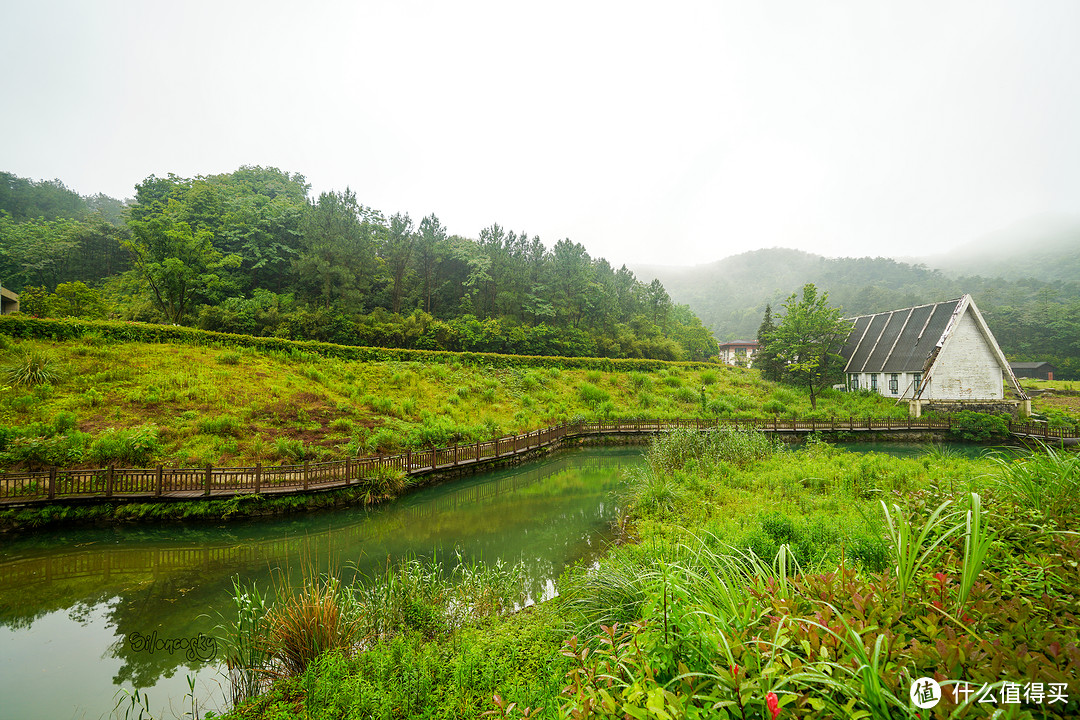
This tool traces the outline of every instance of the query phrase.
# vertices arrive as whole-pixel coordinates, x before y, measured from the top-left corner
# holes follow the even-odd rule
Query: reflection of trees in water
[[[271,587],[273,570],[281,570],[298,577],[309,564],[325,571],[336,566],[343,581],[353,580],[352,568],[369,577],[380,576],[388,563],[409,555],[429,559],[434,553],[449,574],[460,557],[465,561],[524,563],[527,595],[538,600],[570,561],[594,556],[617,509],[609,496],[630,458],[626,452],[583,451],[526,466],[473,477],[421,490],[386,506],[232,524],[227,528],[212,527],[79,531],[6,543],[0,563],[0,623],[14,629],[26,628],[43,614],[64,609],[75,619],[104,603],[117,640],[108,652],[123,661],[114,681],[147,688],[183,667],[200,669],[203,662],[189,662],[181,652],[134,652],[125,639],[133,632],[167,639],[211,634],[221,621],[218,608],[228,608],[232,576]]]

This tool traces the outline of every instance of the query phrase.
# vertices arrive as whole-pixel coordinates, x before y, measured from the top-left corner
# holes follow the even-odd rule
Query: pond
[[[567,564],[595,557],[611,537],[624,470],[641,462],[641,447],[570,450],[520,467],[495,471],[426,488],[372,510],[357,508],[219,525],[180,525],[54,531],[3,541],[0,556],[0,720],[109,717],[120,700],[119,718],[129,706],[124,691],[145,690],[155,717],[183,717],[188,711],[189,680],[193,681],[200,712],[224,709],[228,690],[220,669],[214,629],[231,604],[232,577],[269,587],[274,570],[299,575],[307,564],[348,568],[343,577],[352,578],[352,567],[369,576],[405,556],[437,557],[445,565],[462,561],[524,563],[530,599],[537,602],[555,594],[555,582]],[[166,640],[187,640],[170,651]]]

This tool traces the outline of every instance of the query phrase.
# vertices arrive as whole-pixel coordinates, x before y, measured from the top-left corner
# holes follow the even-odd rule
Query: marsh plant
[[[318,659],[334,651],[347,657],[372,648],[376,643],[413,632],[427,639],[445,636],[476,620],[503,615],[521,607],[526,601],[524,564],[468,562],[460,557],[449,572],[437,558],[430,560],[407,558],[396,564],[388,563],[382,573],[367,577],[353,571],[352,582],[342,581],[342,571],[319,573],[309,566],[295,582],[286,571],[277,575],[271,594],[233,580],[233,614],[221,624],[234,703],[260,694],[272,679],[303,676]]]
[[[45,351],[34,349],[24,349],[12,355],[0,369],[0,378],[4,383],[14,387],[31,387],[54,384],[60,380],[61,374],[58,364],[54,356]]]

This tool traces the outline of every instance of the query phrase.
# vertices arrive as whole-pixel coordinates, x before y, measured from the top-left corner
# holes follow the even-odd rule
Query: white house
[[[965,295],[959,299],[852,318],[853,328],[840,353],[846,361],[845,370],[848,389],[868,389],[886,396],[909,401],[913,415],[918,416],[925,402],[1005,402],[1004,383],[1008,382],[1022,402],[1029,400],[1016,379],[1009,364],[970,295]]]
[[[753,358],[758,349],[758,344],[756,340],[735,340],[718,344],[718,357],[721,362],[729,365],[747,367],[752,366]]]

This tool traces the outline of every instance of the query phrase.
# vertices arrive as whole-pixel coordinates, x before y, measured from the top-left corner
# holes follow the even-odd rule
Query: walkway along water
[[[25,534],[0,542],[0,720],[111,717],[120,689],[140,688],[151,697],[153,717],[185,717],[188,674],[196,679],[201,710],[219,709],[229,686],[219,672],[224,650],[210,643],[198,657],[147,646],[149,640],[219,637],[216,625],[231,612],[232,577],[268,592],[283,573],[298,581],[312,564],[351,583],[355,571],[367,578],[380,576],[388,565],[410,557],[437,560],[448,574],[457,563],[523,564],[525,590],[534,601],[551,597],[565,566],[576,561],[591,562],[615,533],[625,469],[641,464],[642,447],[604,447],[555,453],[528,464],[475,474],[458,482],[433,485],[375,507],[353,507],[216,524],[205,523],[67,528]]]
[[[773,420],[729,420],[707,419],[665,420],[619,420],[564,424],[523,434],[467,444],[391,455],[350,458],[337,461],[278,466],[181,468],[108,468],[14,472],[0,474],[0,504],[42,504],[77,498],[80,502],[118,498],[170,498],[174,499],[225,498],[241,495],[302,493],[348,487],[391,471],[414,476],[489,463],[559,445],[563,440],[588,436],[648,434],[680,429],[752,429],[775,434],[798,435],[816,432],[881,433],[918,431],[947,432],[952,428],[952,419],[856,419],[823,421]],[[1008,431],[1012,437],[1073,445],[1080,443],[1080,431],[1050,428],[1047,423],[1009,422]]]

